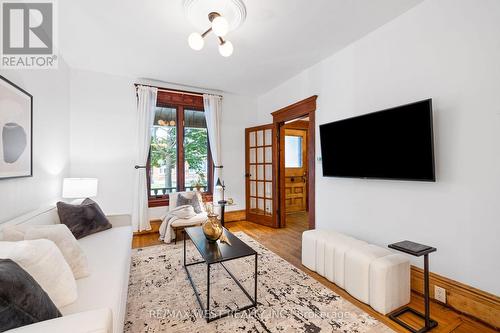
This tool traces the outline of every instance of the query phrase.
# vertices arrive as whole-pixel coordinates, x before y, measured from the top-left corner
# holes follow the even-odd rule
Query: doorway
[[[245,129],[245,163],[246,217],[248,221],[276,228],[282,228],[287,226],[287,222],[302,221],[304,230],[315,228],[315,113],[317,96],[315,95],[272,113],[274,123]],[[288,168],[286,168],[286,154],[289,150]],[[285,149],[288,142],[289,149]]]
[[[281,127],[280,142],[284,157],[284,192],[282,195],[285,202],[285,220],[283,226],[289,226],[294,225],[298,227],[307,229],[308,223],[308,189],[309,185],[308,178],[308,165],[307,160],[309,117],[304,117],[287,122]]]
[[[302,224],[308,229],[315,229],[315,116],[317,95],[308,98],[288,106],[272,113],[274,127],[278,133],[276,141],[276,174],[277,192],[274,198],[274,204],[277,208],[277,225],[282,228],[287,226],[287,222]]]

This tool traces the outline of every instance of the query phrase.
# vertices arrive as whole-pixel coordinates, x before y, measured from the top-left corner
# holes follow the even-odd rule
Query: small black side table
[[[412,242],[408,240],[388,245],[388,247],[417,257],[424,256],[424,293],[425,315],[407,306],[390,314],[389,317],[403,327],[414,333],[424,333],[429,331],[438,326],[438,323],[430,318],[429,280],[429,259],[428,257],[430,253],[437,251],[436,248],[425,245]],[[398,317],[406,312],[410,312],[425,320],[425,326],[418,330],[413,328],[399,319]]]

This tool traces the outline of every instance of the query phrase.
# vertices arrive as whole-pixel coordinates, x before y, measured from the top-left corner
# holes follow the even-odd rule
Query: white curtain
[[[150,148],[151,138],[151,130],[154,120],[157,95],[157,88],[142,86],[138,86],[137,91],[137,140],[136,163],[138,167],[135,171],[135,181],[132,220],[133,230],[136,231],[150,230],[151,228],[148,213],[148,188],[146,171],[146,166]]]
[[[222,168],[217,168],[222,165],[223,167],[221,155],[221,124],[222,102],[222,97],[217,95],[203,94],[204,106],[204,112],[206,120],[208,132],[208,135],[213,162],[216,167],[214,170],[213,186],[214,200],[215,205],[218,200],[222,200],[221,190],[216,190],[215,186],[218,178],[222,179]]]

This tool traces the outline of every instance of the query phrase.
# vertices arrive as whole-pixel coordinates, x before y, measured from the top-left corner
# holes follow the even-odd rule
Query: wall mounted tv
[[[323,175],[333,177],[369,178],[423,181],[435,181],[433,142],[432,98],[410,104],[321,125],[320,129]]]

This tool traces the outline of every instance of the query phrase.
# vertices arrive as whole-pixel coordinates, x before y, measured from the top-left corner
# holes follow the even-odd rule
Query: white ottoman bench
[[[346,271],[346,255],[351,249],[367,245],[367,243],[350,237],[348,237],[343,240],[336,243],[334,250],[334,255],[333,270],[334,268],[333,282],[338,286],[345,289]]]
[[[334,239],[337,237],[344,236],[334,231],[330,230],[309,230],[302,233],[302,264],[309,269],[317,272],[321,275],[324,275],[325,259],[325,245],[330,243]]]
[[[322,231],[318,236],[316,240],[316,267],[315,271],[322,276],[326,276],[326,271],[328,266],[330,270],[333,265],[332,253],[331,249],[335,246],[335,244],[343,239],[349,237],[334,231],[329,230],[327,231]]]
[[[357,299],[365,303],[369,304],[370,296],[370,265],[375,259],[393,254],[387,249],[374,245],[364,245],[352,248],[345,254],[345,288],[347,292]]]
[[[316,230],[309,230],[302,233],[302,241],[301,258],[302,264],[311,270],[316,271],[316,241],[319,236],[320,231]]]
[[[410,303],[410,261],[406,256],[399,254],[392,254],[390,255],[378,258],[371,262],[370,267],[370,272],[369,303],[372,308],[384,315],[395,310],[400,307]]]
[[[315,271],[340,287],[345,289],[355,298],[370,305],[377,311],[384,315],[410,302],[410,262],[404,255],[396,254],[388,250],[331,230],[315,230],[304,231],[302,238],[302,264],[309,269]]]
[[[354,240],[354,239],[341,233],[337,233],[336,235],[330,237],[330,240],[324,244],[324,276],[330,281],[334,282],[335,268],[336,264],[335,263],[335,253],[336,253],[335,249],[341,245],[339,244],[344,244],[347,242]]]

